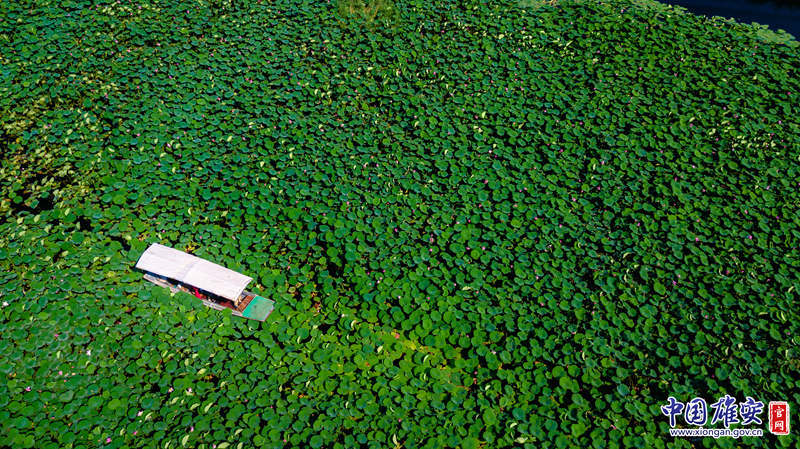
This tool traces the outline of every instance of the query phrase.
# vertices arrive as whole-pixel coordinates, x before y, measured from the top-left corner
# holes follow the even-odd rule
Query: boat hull
[[[208,299],[199,298],[204,305],[215,310],[231,310],[232,314],[236,316],[259,321],[264,321],[274,308],[274,302],[251,292],[245,291],[242,293],[247,297],[252,297],[245,307],[240,310],[234,307],[223,305]],[[162,287],[170,289],[173,293],[183,291],[175,285],[162,277],[154,275],[150,273],[146,273],[143,277],[150,282]]]

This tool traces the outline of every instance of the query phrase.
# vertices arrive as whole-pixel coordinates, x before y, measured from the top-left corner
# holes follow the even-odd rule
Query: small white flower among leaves
[[[91,355],[91,351],[90,349],[86,351],[86,355],[89,356]]]
[[[10,304],[6,301],[3,301],[2,306],[4,307],[6,307]]]

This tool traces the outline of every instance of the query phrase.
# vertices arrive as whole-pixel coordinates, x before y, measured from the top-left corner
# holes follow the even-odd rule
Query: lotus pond
[[[233,8],[199,0],[40,0],[5,2],[0,9],[0,352],[0,444],[20,448],[333,448],[798,447],[797,436],[732,439],[669,438],[669,421],[659,410],[669,397],[715,399],[723,395],[800,404],[800,213],[800,57],[797,42],[759,27],[698,17],[651,1],[397,2],[387,18],[347,17],[333,1],[237,1]],[[133,267],[140,254],[155,241],[253,276],[252,290],[277,302],[265,323],[241,320],[144,281]]]

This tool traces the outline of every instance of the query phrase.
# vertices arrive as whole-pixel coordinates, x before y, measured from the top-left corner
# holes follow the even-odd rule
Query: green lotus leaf
[[[715,399],[720,395],[791,402],[796,388],[797,303],[799,132],[797,41],[788,34],[719,18],[704,18],[654,1],[374,2],[331,2],[110,4],[11,2],[3,11],[15,30],[3,41],[2,160],[0,170],[0,315],[3,325],[0,397],[8,446],[45,448],[110,446],[407,447],[657,447],[669,421],[659,412],[667,397]],[[134,263],[155,242],[179,248],[254,278],[246,289],[276,302],[274,311],[262,324],[204,306],[197,297],[148,284]],[[749,441],[754,447],[796,446],[795,435]]]

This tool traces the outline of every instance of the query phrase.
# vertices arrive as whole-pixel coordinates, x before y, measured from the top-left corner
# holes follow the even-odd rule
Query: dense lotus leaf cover
[[[726,394],[800,403],[800,213],[800,58],[796,41],[767,40],[764,29],[700,17],[646,1],[500,3],[401,1],[391,24],[342,18],[332,1],[240,1],[234,9],[213,8],[206,1],[35,1],[5,1],[0,8],[0,106],[2,149],[0,212],[0,440],[11,447],[230,447],[459,447],[797,447],[797,433],[781,438],[670,440],[660,407],[668,396],[713,398]],[[204,308],[197,299],[148,284],[133,267],[139,255],[153,241],[179,248],[254,277],[253,290],[276,301],[276,309],[263,324]]]

